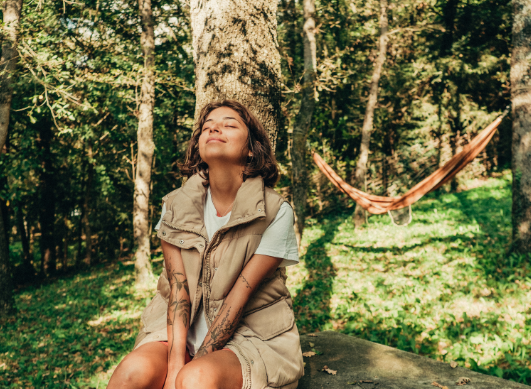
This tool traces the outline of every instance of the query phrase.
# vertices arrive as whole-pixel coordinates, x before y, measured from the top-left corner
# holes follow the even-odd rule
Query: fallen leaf
[[[314,334],[308,334],[309,337],[318,337],[318,335]]]
[[[315,355],[318,355],[313,351],[309,351],[307,352],[306,352],[302,354],[304,358],[305,357],[311,357]]]
[[[309,342],[310,347],[314,348],[312,347],[316,346],[313,344],[315,343]]]
[[[457,383],[455,384],[458,386],[463,386],[469,384],[471,381],[472,380],[466,377],[460,377]]]
[[[433,383],[432,381],[432,386],[439,387],[437,388],[444,389],[448,389],[448,387],[446,386],[444,386],[434,381]]]
[[[335,375],[337,374],[337,370],[334,370],[330,369],[325,365],[322,370],[322,371],[326,372],[331,375]]]

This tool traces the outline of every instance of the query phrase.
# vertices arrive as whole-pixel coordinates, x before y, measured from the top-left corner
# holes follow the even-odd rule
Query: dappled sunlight
[[[24,290],[16,296],[19,311],[16,317],[2,324],[3,331],[0,335],[0,365],[5,364],[0,374],[15,387],[83,387],[104,388],[118,363],[132,348],[141,323],[140,314],[155,293],[156,280],[145,288],[136,289],[134,283],[134,266],[119,262],[66,278],[56,280],[51,284]],[[160,265],[154,271],[160,273]]]
[[[528,269],[520,259],[506,256],[511,234],[510,215],[511,200],[509,176],[483,181],[483,186],[462,192],[428,196],[413,207],[413,222],[407,227],[394,227],[386,215],[370,217],[368,227],[354,231],[350,213],[326,218],[326,228],[319,220],[311,220],[303,240],[303,248],[309,248],[302,257],[302,264],[289,271],[288,284],[294,297],[297,322],[302,333],[334,329],[369,340],[445,361],[455,360],[462,366],[530,384],[531,372],[529,358],[531,335],[528,319],[531,306],[531,280]],[[308,308],[306,296],[317,296],[328,291],[320,280],[327,276],[316,256],[329,259],[327,266],[335,271],[326,313]],[[329,237],[323,242],[323,235],[327,230]],[[523,265],[517,267],[509,261]]]

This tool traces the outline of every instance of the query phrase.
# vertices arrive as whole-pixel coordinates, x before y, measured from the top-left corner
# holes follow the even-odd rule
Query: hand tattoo
[[[247,289],[252,289],[250,285],[246,279],[243,275],[244,274],[240,274],[239,277],[240,278],[242,279],[242,282],[244,282],[246,286]]]

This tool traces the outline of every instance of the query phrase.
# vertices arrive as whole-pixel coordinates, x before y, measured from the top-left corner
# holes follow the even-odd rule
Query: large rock
[[[445,386],[449,389],[505,389],[530,388],[528,386],[481,374],[461,367],[453,368],[448,364],[436,361],[410,353],[335,332],[321,332],[315,337],[307,335],[301,336],[301,343],[303,352],[309,351],[313,348],[324,354],[310,357],[304,357],[305,364],[305,375],[299,382],[298,389],[345,388],[384,389],[436,389],[431,383],[438,382],[440,388]],[[470,378],[470,383],[464,386],[456,386],[457,381],[462,377]],[[330,369],[338,372],[335,376],[322,371],[325,365]],[[358,383],[361,381],[372,381],[372,383]],[[315,347],[309,346],[310,341]]]

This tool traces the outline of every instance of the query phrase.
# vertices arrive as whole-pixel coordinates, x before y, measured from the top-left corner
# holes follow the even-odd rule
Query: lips
[[[211,138],[209,139],[208,139],[206,143],[212,142],[216,142],[227,143],[221,139],[217,138]]]

